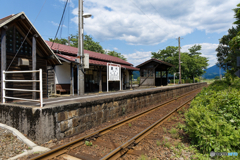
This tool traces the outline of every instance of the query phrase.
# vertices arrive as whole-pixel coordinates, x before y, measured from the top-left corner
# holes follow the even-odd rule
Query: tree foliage
[[[50,43],[51,42],[55,41],[53,42],[66,45],[68,44],[68,40],[67,39],[61,38],[62,39],[56,38],[55,40],[51,38],[49,38]]]
[[[191,105],[188,111],[185,115],[187,124],[185,129],[188,133],[190,138],[191,138],[192,144],[196,145],[203,153],[208,153],[212,151],[219,152],[235,152],[240,150],[239,144],[240,138],[240,111],[239,109],[240,93],[239,89],[240,85],[240,79],[234,81],[230,84],[224,80],[221,81],[217,80],[208,87],[203,89],[196,97],[191,103]]]
[[[216,48],[218,60],[217,64],[218,66],[223,68],[228,73],[225,75],[229,75],[232,79],[233,78],[235,77],[234,73],[239,69],[237,66],[237,56],[240,56],[240,49],[239,51],[240,45],[240,4],[237,5],[237,8],[233,9],[234,13],[235,11],[235,15],[236,21],[233,23],[237,25],[236,27],[233,27],[228,30],[228,34],[223,36],[219,41],[219,44],[217,50]]]
[[[123,60],[127,61],[127,57],[126,59],[123,55],[120,55],[122,54],[115,51],[109,51],[104,53],[111,56],[117,57]]]
[[[100,42],[95,42],[91,36],[89,35],[85,35],[84,38],[84,49],[100,53],[104,53],[104,51],[102,47],[99,43]],[[75,35],[71,34],[70,39],[70,46],[75,47],[77,48],[78,46],[78,34]],[[49,38],[49,41],[58,43],[66,45],[68,45],[68,40],[63,38],[59,39],[57,38],[54,40],[53,39]]]
[[[201,45],[194,45],[189,49],[189,53],[185,52],[182,52],[181,55],[181,73],[182,77],[186,79],[189,78],[193,79],[195,77],[200,76],[205,73],[204,69],[206,69],[208,65],[208,61],[206,57],[202,57],[201,54],[201,52],[199,52],[201,49]],[[160,50],[157,52],[152,52],[152,58],[155,58],[172,64],[176,67],[172,67],[169,72],[171,74],[173,74],[179,71],[179,56],[178,47],[173,46],[169,46],[165,48],[167,49]]]
[[[89,35],[84,35],[84,49],[100,53],[105,54],[106,54],[123,59],[123,60],[127,61],[127,60],[124,56],[119,53],[115,51],[110,51],[106,52],[103,48],[99,43],[100,42],[95,42],[91,36]],[[78,46],[78,34],[72,35],[74,34],[71,34],[70,39],[70,46],[75,47],[77,48]],[[55,40],[51,38],[49,38],[49,41],[61,44],[68,45],[68,40],[63,38],[60,39],[56,38]]]

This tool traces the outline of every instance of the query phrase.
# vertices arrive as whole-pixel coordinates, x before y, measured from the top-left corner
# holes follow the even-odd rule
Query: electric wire
[[[132,0],[133,4],[147,17],[155,24],[160,28],[162,29],[159,25],[152,20],[149,16],[146,15],[148,14],[144,14],[146,13],[142,11],[141,8],[139,8],[133,0]]]
[[[60,34],[59,33],[60,40],[62,37],[62,31],[64,26],[64,22],[66,17],[66,14],[64,14],[64,17],[61,25]],[[59,51],[59,46],[60,44],[58,42],[58,49]],[[69,5],[68,4],[68,6],[69,6]]]
[[[16,57],[22,47],[30,32],[33,27],[33,26],[35,23],[43,8],[44,7],[47,0],[45,0],[45,1],[40,10],[38,14],[33,23],[33,24],[28,31],[21,44],[13,58],[8,67],[6,71],[8,71],[8,70]]]
[[[148,0],[148,1],[155,10],[157,12],[158,12],[156,8],[155,8],[153,4],[152,6],[152,3]]]
[[[68,2],[68,0],[67,0],[65,4],[64,8],[60,22],[56,33],[55,37],[51,46],[51,50],[53,46],[56,38],[58,34],[58,32],[61,26],[65,12]]]

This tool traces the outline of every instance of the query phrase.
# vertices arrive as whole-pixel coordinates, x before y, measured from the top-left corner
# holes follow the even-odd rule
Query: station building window
[[[12,27],[7,30],[6,37],[6,49],[7,53],[15,53],[19,50],[18,54],[31,56],[32,52],[32,48],[28,43],[27,41],[26,43],[26,39],[22,46],[21,45],[24,39],[24,38],[16,28]],[[0,53],[1,51],[1,40],[0,42]],[[14,34],[15,32],[15,36]],[[0,36],[1,38],[1,34]]]
[[[156,71],[156,78],[161,78],[161,72],[160,71]]]

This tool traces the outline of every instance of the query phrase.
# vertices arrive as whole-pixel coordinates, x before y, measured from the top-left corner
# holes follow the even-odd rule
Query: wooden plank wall
[[[17,55],[13,62],[8,71],[17,71],[28,70],[32,70],[32,57],[30,56],[21,55]],[[40,57],[37,57],[37,68],[35,69],[39,70],[41,68],[43,72],[43,97],[46,98],[47,96],[47,60],[44,59]],[[32,99],[32,92],[11,91],[10,91],[6,91],[6,96],[11,96],[15,97]],[[18,74],[7,74],[7,75],[6,79],[21,80],[27,80],[32,79],[32,73],[22,73]],[[7,88],[11,88],[28,89],[32,90],[33,83],[14,83],[8,82],[6,86]],[[18,58],[24,58],[29,60],[29,66],[18,66]],[[7,53],[7,69],[14,56],[15,55],[11,54]],[[39,75],[37,72],[37,80],[39,79]],[[39,83],[37,83],[37,89],[39,89]],[[39,93],[37,93],[37,98],[39,98]],[[10,101],[12,100],[7,100]]]
[[[47,66],[48,72],[48,93],[50,96],[51,92],[51,88],[52,90],[52,94],[56,93],[55,92],[55,75],[54,68],[51,66]],[[51,87],[52,85],[52,89]]]

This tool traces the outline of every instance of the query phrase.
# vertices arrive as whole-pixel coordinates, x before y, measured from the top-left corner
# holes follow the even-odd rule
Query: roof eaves
[[[24,15],[27,20],[35,31],[39,36],[41,39],[45,44],[48,48],[51,53],[52,53],[59,63],[59,64],[63,64],[61,62],[50,48],[46,43],[43,38],[42,38],[40,34],[36,29],[28,18],[25,14],[24,12],[21,12],[15,15],[11,18],[0,24],[0,28],[4,26],[17,18],[22,15]]]
[[[25,13],[23,12],[21,12],[13,16],[7,20],[0,24],[0,28],[4,26],[10,22],[14,20],[20,16],[21,15]]]

